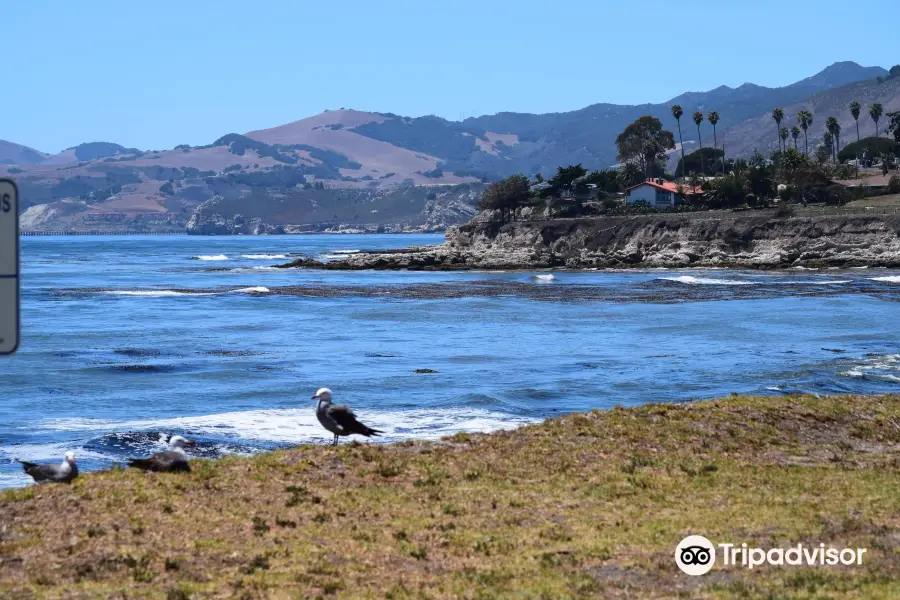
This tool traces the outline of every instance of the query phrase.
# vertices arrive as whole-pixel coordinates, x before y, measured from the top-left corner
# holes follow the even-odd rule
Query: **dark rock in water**
[[[125,373],[163,373],[175,371],[176,367],[173,365],[136,364],[128,364],[124,365],[108,365],[107,368],[113,371]]]
[[[328,263],[305,257],[300,257],[288,263],[283,264],[273,265],[276,268],[330,268],[326,265],[333,263]]]
[[[210,356],[229,357],[235,357],[256,356],[262,354],[261,352],[248,350],[230,350],[219,349],[215,350],[210,350],[203,353]]]
[[[423,374],[434,373],[438,373],[438,371],[432,369],[426,368],[422,368],[414,370],[416,373]]]
[[[127,348],[113,350],[114,355],[115,354],[132,357],[145,357],[158,356],[162,353],[159,350],[155,349]]]
[[[822,348],[822,350],[834,353],[844,353],[847,351],[843,349],[823,348]]]

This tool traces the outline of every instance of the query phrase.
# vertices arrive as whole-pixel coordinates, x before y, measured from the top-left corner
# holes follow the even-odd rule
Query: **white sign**
[[[13,180],[0,179],[0,355],[14,354],[19,344],[19,265],[18,192]]]

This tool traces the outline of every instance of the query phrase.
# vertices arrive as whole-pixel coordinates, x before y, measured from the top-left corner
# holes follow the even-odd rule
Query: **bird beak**
[[[320,397],[317,395],[313,395],[311,399],[317,399]]]

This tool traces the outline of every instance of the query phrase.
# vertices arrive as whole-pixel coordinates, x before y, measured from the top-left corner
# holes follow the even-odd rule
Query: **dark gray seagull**
[[[148,471],[161,472],[191,471],[188,464],[188,457],[184,449],[185,446],[193,446],[197,443],[177,435],[170,438],[168,450],[156,453],[147,458],[129,458],[127,461],[128,466]]]
[[[78,475],[78,470],[73,452],[69,451],[65,453],[63,462],[60,464],[42,464],[26,461],[19,461],[23,466],[24,472],[29,475],[38,483],[68,483],[75,479]]]
[[[327,388],[320,388],[312,398],[317,400],[316,415],[319,421],[324,428],[334,434],[333,445],[337,445],[339,436],[347,436],[357,434],[368,437],[377,435],[384,432],[369,427],[359,422],[354,414],[347,405],[332,405],[332,391]]]

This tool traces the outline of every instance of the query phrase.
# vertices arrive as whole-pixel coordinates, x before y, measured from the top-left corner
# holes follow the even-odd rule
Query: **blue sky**
[[[466,0],[201,1],[195,0],[140,2],[51,0],[4,3],[0,55],[6,86],[0,106],[0,138],[52,152],[87,141],[111,141],[144,149],[165,149],[182,143],[205,144],[225,134],[273,126],[341,107],[418,116],[432,113],[451,119],[505,111],[548,112],[572,110],[597,102],[630,103],[662,102],[681,93],[750,82],[773,87],[793,83],[840,59],[887,67],[900,61],[895,22],[882,7],[826,0],[734,1]]]

